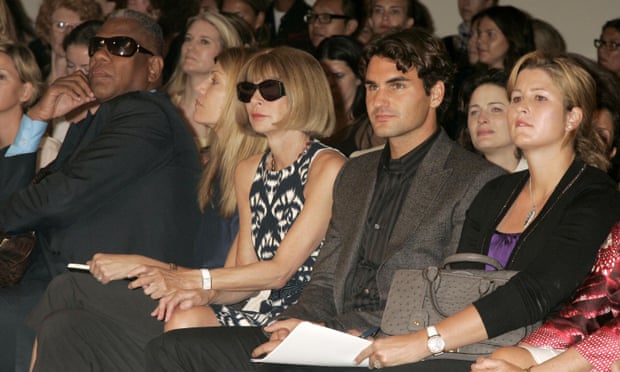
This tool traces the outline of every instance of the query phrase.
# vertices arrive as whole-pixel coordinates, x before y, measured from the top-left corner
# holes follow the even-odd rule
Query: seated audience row
[[[535,31],[538,23],[561,50],[563,41],[549,27],[511,6],[490,6],[471,18],[478,66],[461,68],[461,78],[452,86],[452,63],[435,39],[419,29],[432,27],[418,2],[378,0],[370,1],[369,25],[386,25],[363,51],[355,39],[357,24],[349,1],[316,1],[306,15],[306,32],[320,42],[303,48],[314,51],[323,68],[307,53],[283,47],[262,51],[229,47],[254,44],[252,28],[239,17],[206,12],[190,19],[169,91],[190,129],[207,133],[202,156],[204,171],[198,198],[203,214],[200,221],[194,191],[197,180],[196,152],[187,148],[186,131],[177,129],[178,117],[165,110],[175,134],[178,171],[153,156],[143,138],[156,142],[165,136],[158,121],[152,130],[126,128],[115,112],[117,100],[135,108],[129,92],[159,87],[165,43],[158,35],[156,21],[125,11],[115,14],[80,53],[90,56],[90,69],[54,79],[40,102],[25,117],[20,100],[20,122],[6,131],[8,154],[29,135],[21,129],[45,130],[45,122],[63,115],[71,123],[67,143],[55,162],[38,174],[32,187],[25,185],[33,170],[24,166],[27,176],[6,195],[0,214],[0,232],[38,231],[40,238],[32,267],[23,283],[10,292],[28,295],[6,308],[10,334],[39,296],[50,275],[62,272],[67,261],[89,262],[92,278],[83,274],[62,275],[53,283],[29,322],[39,331],[33,362],[37,371],[77,361],[57,355],[81,355],[85,364],[96,354],[108,356],[104,369],[142,369],[145,343],[162,332],[179,328],[247,325],[251,329],[172,331],[152,342],[148,368],[186,369],[177,363],[185,351],[193,354],[191,368],[223,368],[227,353],[247,355],[266,338],[251,330],[278,317],[316,320],[336,329],[361,331],[379,321],[391,274],[381,284],[373,279],[389,261],[381,251],[398,237],[396,221],[412,226],[400,209],[419,172],[429,179],[421,164],[445,134],[428,122],[449,126],[450,116],[444,116],[451,88],[461,96],[459,108],[471,136],[472,144],[485,158],[512,173],[530,164],[530,170],[488,183],[472,204],[459,199],[459,213],[470,208],[466,217],[456,222],[452,235],[465,223],[458,250],[477,250],[502,260],[508,268],[522,270],[506,287],[436,326],[446,347],[463,345],[536,320],[559,308],[593,263],[596,251],[618,216],[615,184],[593,168],[608,171],[610,158],[615,161],[620,115],[618,86],[613,75],[614,23],[608,22],[595,42],[603,68],[582,57],[537,53],[518,58],[539,46]],[[144,224],[149,219],[134,212],[141,209],[155,219],[168,204],[140,208],[143,199],[127,203],[123,196],[105,197],[115,190],[109,176],[130,180],[140,171],[163,168],[178,181],[168,199],[185,211],[185,222]],[[410,363],[434,353],[425,333],[379,338],[357,358],[377,367]],[[376,167],[363,173],[375,185],[362,192],[355,161],[350,161],[335,183],[333,227],[327,231],[332,202],[331,188],[344,158],[311,137],[321,139],[347,153],[387,142],[386,149],[360,159]],[[103,247],[101,241],[78,249],[100,226],[112,226],[101,218],[121,211],[128,227]],[[581,367],[613,364],[615,353],[600,359],[578,345],[548,365],[575,359]],[[273,332],[271,341],[253,351],[255,355],[268,351],[299,323],[289,318],[266,328]],[[119,140],[151,157],[147,166],[130,151],[115,152],[108,175],[90,176],[119,145]],[[435,264],[458,247],[453,237],[440,239],[441,249],[405,267]],[[214,335],[227,350],[216,355],[195,352],[192,338]],[[433,361],[402,367],[413,370],[469,368],[466,362]],[[343,274],[344,287],[333,281],[336,264],[346,253],[354,261],[358,246],[366,247]],[[340,292],[334,300],[335,312],[315,309],[323,286]],[[386,32],[399,11],[412,16],[414,31]],[[74,211],[79,180],[105,186],[96,193],[88,192],[79,210]],[[162,249],[162,240],[139,237],[153,227],[184,243]],[[361,192],[355,215],[368,220],[361,224],[350,223],[351,195],[339,194],[339,188]],[[518,311],[512,322],[492,316],[490,302]],[[20,337],[17,358],[22,358],[28,339],[21,329],[6,338],[7,349]],[[551,294],[544,290],[550,272],[562,280],[561,291]],[[64,40],[65,61],[77,62],[67,51],[82,30],[74,29]],[[557,249],[564,240],[562,269],[544,259]],[[511,351],[494,354],[526,368],[534,364],[530,358],[512,359]],[[473,368],[509,368],[508,364],[483,360]],[[419,112],[410,104],[426,97],[430,112]],[[531,25],[532,34],[515,32],[514,20]],[[318,255],[315,273],[299,304],[294,305],[307,282]],[[499,169],[468,173],[476,182]],[[347,321],[347,312],[368,312],[374,315]],[[426,76],[433,67],[445,75],[441,80]],[[578,237],[569,239],[568,220],[585,222],[570,226]],[[129,286],[143,291],[129,291],[120,279],[135,278]],[[15,159],[33,155],[35,150],[20,150]],[[470,201],[484,182],[466,191]],[[61,239],[58,227],[76,229]],[[470,167],[486,163],[470,154]],[[398,48],[414,57],[403,63]],[[129,312],[122,307],[126,302],[137,303]],[[90,293],[86,298],[75,297],[76,290]],[[252,368],[243,360],[232,368]],[[234,339],[244,350],[226,346]],[[531,261],[545,262],[544,273]],[[314,115],[324,127],[312,128]],[[424,116],[424,125],[407,126]],[[39,281],[34,291],[28,286],[33,279]],[[518,59],[507,85],[506,75]],[[81,345],[73,345],[76,337],[84,337]],[[159,189],[165,176],[156,176]],[[385,169],[377,169],[376,157]]]

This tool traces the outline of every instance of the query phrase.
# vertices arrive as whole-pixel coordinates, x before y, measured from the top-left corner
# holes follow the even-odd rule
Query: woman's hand
[[[147,265],[139,265],[129,272],[128,276],[137,278],[128,285],[129,289],[143,288],[145,294],[154,299],[159,299],[174,292],[174,291],[184,289],[202,289],[202,276],[199,270],[173,270]]]
[[[157,307],[151,314],[151,316],[155,317],[159,320],[169,321],[171,319],[174,312],[177,307],[180,309],[185,310],[195,306],[203,306],[208,304],[213,295],[213,291],[200,289],[178,289],[164,296],[160,299]]]
[[[373,343],[365,349],[356,357],[355,361],[358,365],[367,358],[369,359],[369,366],[372,368],[380,368],[416,362],[423,358],[426,354],[420,353],[420,349],[426,350],[426,344],[415,344],[415,334],[402,335],[379,338],[375,339]]]
[[[90,271],[95,278],[102,283],[106,284],[113,280],[126,279],[133,269],[146,262],[146,258],[140,255],[118,254],[112,254],[96,253],[91,260],[86,263],[90,266]]]
[[[484,358],[479,358],[471,367],[471,372],[523,372],[524,370],[510,363],[503,360],[498,359]]]

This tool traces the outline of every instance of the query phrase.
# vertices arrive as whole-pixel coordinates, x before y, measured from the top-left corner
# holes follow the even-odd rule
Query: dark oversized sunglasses
[[[125,36],[117,36],[108,38],[100,37],[94,37],[89,40],[88,54],[91,58],[94,54],[105,46],[112,55],[123,57],[130,57],[136,54],[137,52],[147,54],[154,55],[154,53],[143,47],[135,40],[133,38]]]
[[[277,80],[269,79],[257,84],[245,81],[237,84],[237,96],[240,101],[245,103],[249,103],[256,90],[258,90],[263,98],[268,101],[274,101],[286,95],[283,83]]]

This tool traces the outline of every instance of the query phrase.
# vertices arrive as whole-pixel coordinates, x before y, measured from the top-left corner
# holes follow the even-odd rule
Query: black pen
[[[377,334],[380,329],[380,327],[372,327],[361,333],[359,337],[365,339],[370,337],[374,337]]]

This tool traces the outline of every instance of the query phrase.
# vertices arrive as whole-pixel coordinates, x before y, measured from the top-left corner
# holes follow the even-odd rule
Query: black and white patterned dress
[[[252,240],[259,260],[270,260],[274,257],[279,245],[303,208],[305,200],[303,192],[307,181],[311,163],[317,154],[328,147],[315,139],[293,164],[281,170],[271,171],[269,161],[269,151],[264,154],[257,168],[256,174],[250,190],[250,204],[252,219]],[[262,326],[296,302],[302,290],[309,282],[313,265],[319,253],[320,245],[311,254],[283,288],[276,290],[266,290],[236,306],[232,306],[211,304],[220,323],[226,326]]]

